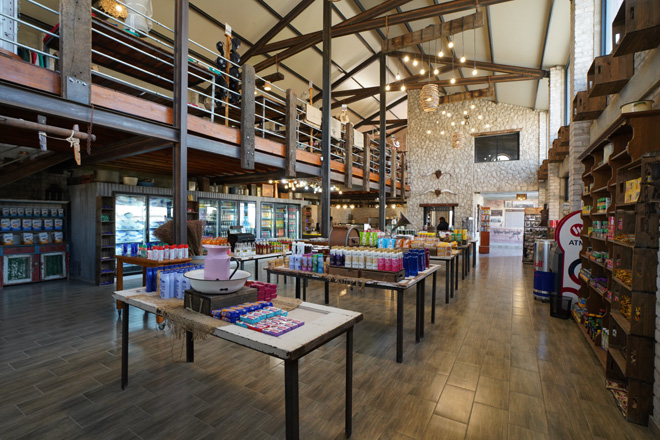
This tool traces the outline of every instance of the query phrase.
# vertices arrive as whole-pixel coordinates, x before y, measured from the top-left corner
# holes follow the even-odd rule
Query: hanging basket
[[[439,90],[437,84],[427,84],[422,87],[420,94],[421,105],[424,112],[434,112],[438,109],[439,103]]]
[[[457,131],[452,133],[452,148],[455,149],[460,149],[464,146],[466,137],[465,138],[465,133]]]

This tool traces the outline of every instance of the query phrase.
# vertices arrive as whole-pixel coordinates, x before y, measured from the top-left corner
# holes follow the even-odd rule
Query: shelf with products
[[[628,393],[629,402],[636,402],[627,408],[626,420],[646,425],[651,408],[648,390],[653,388],[653,364],[654,350],[656,277],[643,276],[658,271],[659,210],[657,204],[653,203],[655,191],[652,186],[642,183],[652,181],[652,170],[660,169],[660,154],[651,150],[660,134],[660,110],[621,115],[579,158],[592,176],[582,175],[585,186],[593,183],[591,200],[583,198],[583,202],[594,204],[583,217],[590,239],[583,241],[582,268],[589,267],[595,276],[607,278],[608,289],[602,297],[603,307],[592,300],[590,312],[599,307],[609,308],[608,318],[603,320],[604,330],[608,340],[608,350],[605,368],[607,379],[620,384]],[[589,281],[581,278],[580,297],[587,297],[589,288],[598,291]],[[592,245],[595,252],[607,253],[610,258],[594,260],[587,251]]]
[[[537,239],[544,239],[548,237],[548,229],[544,226],[540,226],[542,219],[541,208],[525,208],[524,213],[524,223],[523,246],[523,263],[533,263],[534,259],[534,244]]]
[[[116,235],[115,225],[116,221],[114,205],[115,202],[113,197],[98,196],[96,200],[97,233],[96,246],[96,285],[106,285],[113,284],[115,280],[115,259]]]

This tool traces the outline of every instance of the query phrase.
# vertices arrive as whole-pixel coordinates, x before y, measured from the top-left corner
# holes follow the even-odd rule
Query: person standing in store
[[[446,217],[440,217],[439,222],[437,226],[437,231],[448,231],[449,229],[449,225],[445,218]]]

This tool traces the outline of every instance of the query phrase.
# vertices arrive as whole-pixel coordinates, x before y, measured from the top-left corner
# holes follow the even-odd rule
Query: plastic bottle
[[[189,258],[189,252],[188,245],[187,244],[183,245],[184,247],[184,258]]]
[[[160,279],[160,297],[164,299],[168,299],[169,285],[169,280],[165,273],[166,272],[161,272]]]

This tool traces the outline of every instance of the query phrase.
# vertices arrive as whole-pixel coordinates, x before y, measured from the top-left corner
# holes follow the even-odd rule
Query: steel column
[[[332,24],[332,12],[330,0],[323,0],[323,37],[322,92],[322,154],[321,175],[322,183],[321,206],[321,232],[323,237],[329,237],[331,227],[330,214],[330,204],[331,200],[330,187],[330,129],[331,107],[331,85],[330,81],[331,73],[331,36],[330,31]]]
[[[386,231],[385,221],[386,215],[386,140],[386,92],[385,88],[386,82],[386,54],[380,53],[380,95],[379,99],[380,103],[380,119],[379,142],[379,149],[380,153],[379,160],[379,230]]]
[[[187,156],[188,150],[187,116],[188,62],[189,0],[176,0],[175,23],[174,70],[174,97],[173,104],[174,126],[178,131],[178,142],[174,143],[173,154],[173,204],[174,226],[174,243],[187,243]]]

